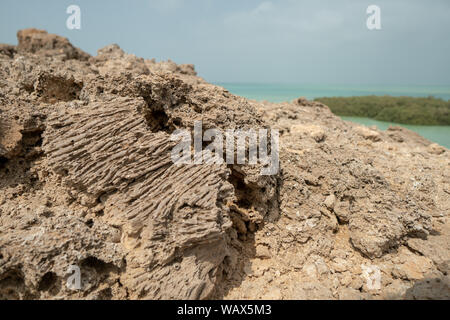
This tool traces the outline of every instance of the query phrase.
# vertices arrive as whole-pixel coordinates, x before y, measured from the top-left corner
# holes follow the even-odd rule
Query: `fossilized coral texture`
[[[448,150],[436,145],[405,129],[393,128],[385,132],[341,121],[324,105],[302,99],[289,103],[275,104],[252,101],[232,95],[225,89],[209,84],[196,75],[193,66],[143,59],[124,52],[116,44],[102,48],[94,57],[72,46],[67,39],[29,28],[18,32],[18,46],[0,44],[0,297],[8,299],[172,299],[240,298],[309,299],[449,298],[449,262],[450,160]],[[192,128],[196,120],[202,120],[203,128],[236,129],[278,128],[281,134],[280,172],[273,176],[260,176],[260,167],[247,165],[173,165],[169,154],[175,144],[169,137],[175,130]],[[367,286],[362,270],[365,265],[375,266],[381,270],[381,288],[374,289]],[[81,290],[72,290],[66,286],[69,265],[80,266],[82,283]]]

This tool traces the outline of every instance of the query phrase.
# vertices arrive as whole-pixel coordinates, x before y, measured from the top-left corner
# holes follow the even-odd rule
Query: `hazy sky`
[[[210,81],[231,82],[247,82],[325,84],[345,84],[450,85],[450,0],[288,0],[135,0],[121,1],[81,0],[28,0],[0,0],[0,43],[16,43],[16,33],[18,29],[33,27],[42,29],[68,37],[73,44],[92,54],[105,45],[117,42],[126,52],[147,58],[171,59],[178,63],[193,63],[201,76]],[[366,9],[373,3],[381,8],[381,30],[369,31],[366,26]],[[71,3],[81,7],[81,30],[70,30],[66,28],[67,13],[66,9]]]

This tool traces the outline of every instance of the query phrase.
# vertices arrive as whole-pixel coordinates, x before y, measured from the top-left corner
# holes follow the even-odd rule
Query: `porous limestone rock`
[[[30,28],[18,32],[19,45],[0,45],[0,299],[209,299],[356,299],[449,298],[450,227],[450,152],[405,129],[394,127],[385,132],[342,121],[323,104],[300,98],[290,103],[257,102],[236,96],[197,77],[193,66],[143,59],[126,53],[117,45],[106,46],[92,57],[71,45],[67,39]],[[271,128],[280,130],[280,171],[272,176],[260,176],[261,165],[174,165],[169,154],[175,143],[169,138],[176,129],[191,129],[200,119],[204,129],[246,129]],[[380,288],[370,287],[363,271],[367,265],[380,271]],[[81,287],[77,290],[67,285],[71,265],[80,267]]]

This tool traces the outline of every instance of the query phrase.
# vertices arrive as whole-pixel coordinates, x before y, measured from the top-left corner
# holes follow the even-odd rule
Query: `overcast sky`
[[[16,43],[16,31],[30,26],[68,37],[73,44],[92,54],[98,49],[111,43],[117,43],[126,51],[146,58],[171,59],[178,63],[193,63],[201,76],[210,81],[221,82],[263,82],[270,83],[343,84],[450,85],[450,0],[288,0],[130,0],[126,1],[60,0],[0,0],[0,43]],[[369,31],[366,26],[366,9],[373,3],[381,8],[381,30]],[[71,3],[81,7],[81,30],[69,30],[66,26],[66,9]]]

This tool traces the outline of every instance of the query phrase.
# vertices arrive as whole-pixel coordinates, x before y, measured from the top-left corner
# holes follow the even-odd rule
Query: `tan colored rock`
[[[11,158],[20,154],[22,150],[21,142],[22,138],[21,128],[19,124],[18,124],[12,119],[5,119],[0,116],[0,157]]]
[[[444,279],[439,278],[427,279],[415,283],[412,287],[407,290],[405,295],[405,299],[412,300],[414,299],[419,300],[450,300],[450,280],[447,275]]]
[[[297,286],[291,288],[290,299],[299,300],[323,300],[330,299],[333,297],[330,289],[317,282],[305,282],[303,283],[298,283]]]
[[[376,142],[381,140],[380,134],[376,131],[368,128],[366,127],[359,126],[358,128],[357,126],[356,132],[364,138],[364,139],[369,140]]]
[[[20,53],[36,53],[48,56],[57,55],[62,55],[68,59],[81,59],[85,60],[90,56],[79,49],[72,46],[68,39],[63,37],[52,34],[48,34],[45,30],[31,29],[25,29],[19,31],[17,34],[18,42],[17,51]]]
[[[430,144],[427,149],[429,153],[437,155],[440,155],[446,152],[446,148],[435,143],[431,144]]]
[[[332,194],[328,196],[327,197],[324,202],[324,204],[329,210],[333,210],[335,205],[336,199],[336,197]]]
[[[359,299],[448,298],[450,172],[448,152],[407,129],[391,128],[385,132],[342,121],[322,104],[301,98],[291,103],[258,102],[235,96],[223,88],[209,84],[197,76],[193,66],[143,59],[124,52],[118,45],[107,46],[91,57],[73,46],[64,38],[34,29],[19,32],[19,46],[0,45],[0,299]],[[169,138],[176,129],[191,129],[199,119],[205,128],[231,129],[275,128],[280,130],[280,171],[275,176],[260,176],[261,165],[174,165],[169,156],[175,143]],[[361,268],[368,265],[378,268],[381,274],[381,288],[374,290],[368,287]],[[69,266],[79,266],[83,286],[77,292],[66,286]]]
[[[408,247],[422,255],[432,260],[438,269],[444,274],[450,274],[450,235],[448,232],[448,226],[446,231],[445,229],[444,232],[438,235],[432,235],[426,240],[415,238],[408,240]]]
[[[272,254],[271,256],[270,249],[268,247],[261,245],[260,245],[256,247],[256,257],[259,258],[264,259],[271,258]]]
[[[364,300],[364,296],[360,291],[350,288],[343,288],[343,289],[339,291],[339,300]]]
[[[309,136],[315,140],[317,142],[321,142],[325,140],[326,139],[326,135],[323,129],[320,127],[316,125],[295,125],[291,127],[291,130],[292,134],[297,134],[305,136]]]

